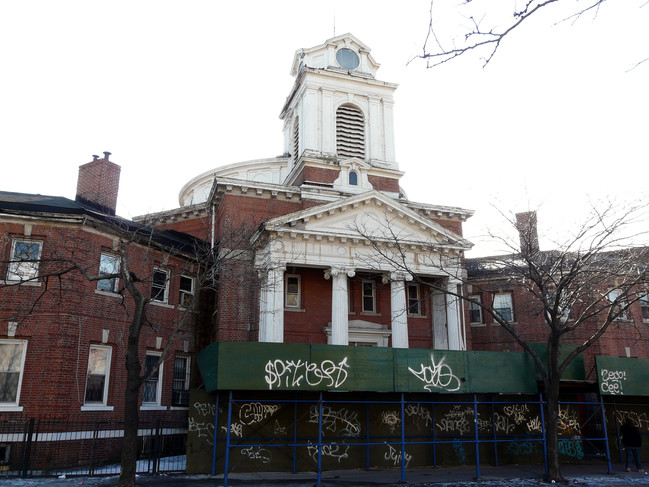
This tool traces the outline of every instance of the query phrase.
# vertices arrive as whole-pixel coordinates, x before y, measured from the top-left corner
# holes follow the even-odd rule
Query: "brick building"
[[[126,375],[124,364],[126,335],[133,315],[133,303],[119,278],[89,280],[79,271],[66,272],[73,266],[83,268],[91,277],[119,272],[121,246],[124,251],[130,272],[138,278],[140,291],[152,299],[146,310],[148,326],[143,329],[140,344],[140,360],[144,369],[151,368],[163,352],[176,324],[183,323],[159,370],[142,388],[141,415],[143,420],[159,417],[186,417],[191,361],[195,340],[195,313],[184,311],[192,303],[197,269],[194,263],[197,240],[189,235],[171,231],[152,231],[140,224],[115,216],[120,167],[109,160],[109,152],[80,167],[76,200],[55,196],[0,192],[0,353],[0,412],[9,420],[12,413],[30,417],[48,415],[56,417],[78,414],[80,418],[106,421],[121,420],[123,416]]]
[[[393,95],[397,85],[377,79],[378,65],[366,45],[348,33],[311,48],[296,51],[290,72],[296,79],[279,116],[284,122],[284,154],[280,157],[226,165],[193,178],[180,191],[181,208],[138,218],[148,224],[185,231],[212,242],[221,249],[228,248],[232,233],[250,234],[249,245],[236,268],[246,284],[221,290],[213,340],[377,345],[385,347],[467,350],[467,339],[462,310],[456,298],[443,292],[432,293],[421,282],[433,281],[456,291],[463,277],[462,254],[471,246],[462,236],[462,223],[473,214],[470,210],[409,201],[399,184],[402,174],[396,161],[393,122]],[[409,244],[402,265],[396,265],[379,249],[389,249],[395,235]]]

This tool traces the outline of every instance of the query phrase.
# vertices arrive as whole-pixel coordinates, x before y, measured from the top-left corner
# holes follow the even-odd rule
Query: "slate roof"
[[[122,232],[137,233],[144,239],[150,239],[159,245],[180,252],[193,253],[195,249],[205,245],[203,241],[188,234],[172,230],[160,230],[151,228],[136,222],[96,210],[90,205],[63,197],[57,196],[0,191],[0,213],[20,215],[36,215],[56,217],[73,216],[86,217],[106,226],[113,228],[115,232]]]

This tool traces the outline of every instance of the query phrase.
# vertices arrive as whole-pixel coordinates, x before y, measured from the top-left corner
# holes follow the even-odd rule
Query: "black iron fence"
[[[111,421],[89,420],[77,417],[25,417],[12,414],[0,417],[0,476],[75,476],[79,475],[92,476],[116,474],[120,473],[120,460],[124,430],[124,421]],[[137,472],[141,474],[185,471],[187,432],[187,420],[178,421],[166,420],[141,421],[138,431],[138,453]]]

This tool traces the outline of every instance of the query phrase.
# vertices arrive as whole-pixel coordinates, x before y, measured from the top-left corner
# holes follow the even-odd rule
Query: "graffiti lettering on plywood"
[[[460,464],[465,464],[466,462],[466,456],[462,442],[457,439],[456,438],[453,442],[453,448],[456,455],[457,459]]]
[[[279,409],[279,405],[264,404],[257,402],[252,402],[250,403],[246,403],[241,406],[239,410],[239,417],[243,424],[249,425],[261,422],[276,413]]]
[[[420,405],[422,404],[407,404],[404,409],[405,415],[418,421],[416,423],[419,428],[419,426],[421,421],[423,420],[425,426],[428,427],[432,422],[432,417],[430,408]]]
[[[384,459],[392,462],[394,466],[400,465],[402,457],[401,451],[399,451],[392,446],[386,443],[387,450],[384,455]],[[403,457],[405,461],[405,467],[407,468],[413,456],[404,451]]]
[[[542,432],[542,426],[540,418],[537,416],[528,421],[527,424],[527,430],[530,432]]]
[[[322,423],[323,429],[339,434],[340,436],[353,437],[358,437],[361,431],[361,427],[357,412],[343,408],[335,409],[329,406],[323,406],[322,415]],[[309,423],[318,423],[319,413],[319,408],[317,404],[310,407]]]
[[[582,459],[584,455],[582,447],[582,444],[580,440],[562,440],[558,442],[558,449],[560,453],[570,457],[578,459]]]
[[[624,424],[628,418],[631,421],[633,425],[641,430],[649,430],[649,420],[646,413],[638,413],[637,411],[629,410],[622,410],[618,409],[616,412],[617,420],[619,424]]]
[[[626,371],[617,370],[600,369],[600,389],[602,394],[619,395],[623,395],[623,383],[626,379]]]
[[[189,417],[188,430],[190,432],[196,432],[198,438],[204,437],[206,442],[210,445],[213,445],[214,441],[214,424],[210,422],[197,422],[193,417]]]
[[[527,441],[522,442],[512,442],[508,443],[507,450],[515,455],[520,456],[526,456],[531,455],[542,452],[542,448],[540,442]]]
[[[265,367],[265,379],[269,389],[285,387],[289,389],[299,387],[304,383],[311,387],[322,386],[333,389],[339,388],[347,379],[349,366],[347,357],[336,363],[331,360],[325,360],[319,363],[315,363],[301,360],[269,360]]]
[[[498,412],[494,412],[493,417],[494,427],[496,432],[499,433],[509,434],[515,427],[515,423],[511,421],[509,417],[502,415],[501,416]]]
[[[205,416],[214,416],[216,412],[216,404],[205,403],[195,402],[194,407],[197,413],[197,414]]]
[[[322,444],[321,447],[322,456],[336,459],[340,464],[343,459],[347,459],[349,457],[348,455],[349,445],[344,443],[339,444],[335,442],[326,444]],[[309,455],[315,460],[313,461],[317,461],[318,450],[318,446],[312,444],[310,440],[309,440],[307,448]]]
[[[391,432],[394,432],[396,428],[401,422],[398,411],[392,410],[394,411],[381,411],[381,422],[386,425],[390,428]]]
[[[238,437],[242,437],[243,435],[243,424],[241,423],[232,423],[230,429],[231,434]],[[227,426],[222,426],[221,428],[227,435]]]
[[[456,391],[460,389],[461,382],[459,378],[453,374],[452,368],[448,365],[444,363],[446,357],[442,357],[440,361],[436,363],[433,355],[431,353],[431,365],[421,364],[418,371],[408,367],[409,371],[425,384],[423,388],[431,392],[435,389],[440,389],[451,392]]]
[[[262,463],[267,464],[271,462],[272,458],[270,451],[266,449],[259,447],[250,447],[241,449],[241,454],[247,457],[248,459],[260,461]]]
[[[559,416],[558,425],[560,434],[568,435],[578,433],[580,429],[580,424],[577,417],[576,413],[570,411],[569,406],[563,409],[559,405]]]
[[[465,434],[469,432],[473,417],[473,409],[469,408],[470,407],[463,408],[459,405],[455,405],[453,408],[447,411],[436,425],[440,432],[456,432],[460,434]],[[471,423],[468,419],[471,418]]]
[[[520,425],[526,421],[526,417],[529,412],[528,406],[525,404],[512,404],[514,405],[503,406],[503,412],[512,419],[516,425]]]
[[[287,427],[285,427],[281,426],[277,420],[275,420],[273,428],[273,433],[276,435],[286,435],[287,433]]]

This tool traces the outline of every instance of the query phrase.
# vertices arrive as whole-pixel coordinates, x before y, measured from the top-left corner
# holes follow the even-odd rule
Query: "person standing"
[[[642,438],[640,432],[637,427],[634,426],[628,417],[621,429],[622,437],[622,442],[626,450],[626,471],[631,472],[631,457],[633,457],[636,467],[639,472],[644,472],[642,464],[640,460],[640,450],[642,442]]]

